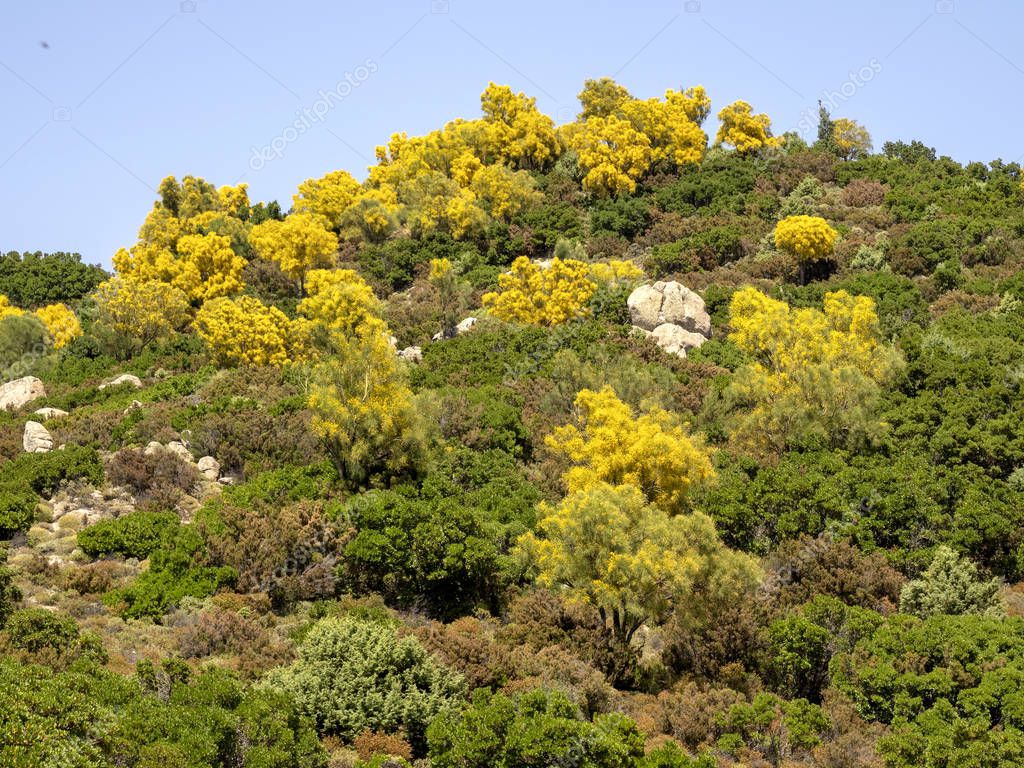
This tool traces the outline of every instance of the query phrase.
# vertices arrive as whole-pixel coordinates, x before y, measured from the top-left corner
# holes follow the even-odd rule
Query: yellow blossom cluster
[[[334,331],[352,333],[359,325],[380,314],[380,303],[369,286],[355,271],[346,269],[312,270],[306,276],[307,297],[298,304],[298,312],[312,322]]]
[[[299,211],[291,214],[282,221],[271,219],[253,227],[249,236],[249,241],[257,253],[264,259],[275,262],[283,273],[302,286],[308,270],[330,266],[338,245],[337,238],[330,228],[329,220],[321,214]]]
[[[74,312],[62,302],[41,307],[30,314],[37,318],[43,325],[52,344],[54,349],[61,349],[74,339],[82,335],[83,331],[80,323]],[[26,314],[25,310],[11,304],[7,296],[0,294],[0,320],[10,317],[20,317]]]
[[[247,261],[240,254],[246,242],[247,224],[240,217],[248,217],[250,208],[245,184],[217,189],[201,178],[185,176],[180,184],[174,177],[167,177],[160,185],[160,197],[140,229],[138,242],[129,249],[120,249],[112,259],[115,269],[122,278],[141,282],[153,280],[170,284],[184,293],[193,304],[239,292],[243,286],[241,275]]]
[[[879,427],[870,410],[881,385],[899,368],[899,355],[880,339],[878,318],[873,299],[841,291],[826,293],[822,310],[811,308],[793,309],[751,287],[736,292],[730,301],[730,340],[753,357],[753,361],[737,371],[727,394],[749,407],[736,423],[733,438],[740,446],[758,453],[781,450],[793,440],[813,438],[832,441],[855,434],[867,435]]]
[[[827,258],[833,251],[838,234],[822,217],[803,215],[794,215],[779,221],[774,232],[775,246],[795,256],[803,263],[807,263]]]
[[[157,280],[136,280],[116,276],[99,286],[94,296],[98,310],[99,321],[116,332],[136,341],[143,347],[155,341],[166,337],[185,326],[190,318],[190,307],[188,297],[179,289],[168,283]]]
[[[588,80],[579,96],[583,109],[578,123],[562,127],[563,141],[578,154],[580,163],[585,171],[584,188],[593,193],[614,195],[633,192],[637,182],[652,166],[665,163],[674,168],[701,162],[707,143],[707,136],[700,127],[710,108],[710,100],[701,86],[682,92],[667,90],[663,101],[656,98],[642,100],[633,98],[626,89],[607,77],[599,80]]]
[[[24,314],[23,310],[11,304],[7,296],[0,294],[0,320],[12,316],[20,316]]]
[[[499,291],[485,294],[482,298],[483,304],[497,317],[503,320],[543,326],[553,326],[578,317],[586,311],[586,304],[598,286],[590,277],[589,265],[573,259],[553,258],[548,266],[538,265],[526,257],[519,257],[513,262],[510,271],[499,276]]]
[[[715,141],[716,145],[732,145],[739,153],[747,153],[766,148],[773,148],[781,146],[782,142],[781,138],[772,136],[770,118],[764,113],[754,114],[751,104],[741,100],[724,107],[718,114],[720,125]]]
[[[83,330],[77,317],[73,311],[63,303],[58,303],[42,307],[34,313],[44,325],[55,349],[61,349],[74,339],[82,335]]]
[[[567,456],[574,464],[564,477],[569,493],[583,491],[599,483],[633,486],[641,490],[647,500],[672,513],[685,510],[687,495],[693,487],[709,481],[715,474],[706,450],[700,443],[688,435],[679,421],[669,412],[655,408],[636,417],[629,405],[620,400],[610,386],[597,391],[581,389],[574,402],[579,413],[578,423],[558,427],[546,440],[548,447]]]
[[[242,296],[236,298],[222,297],[205,302],[196,315],[194,322],[195,329],[219,364],[257,367],[262,366],[280,367],[305,357],[309,343],[309,330],[307,321],[292,321],[276,307],[266,306],[254,297]]]

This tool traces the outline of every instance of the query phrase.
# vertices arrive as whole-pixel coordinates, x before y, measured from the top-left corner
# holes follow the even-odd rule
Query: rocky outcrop
[[[25,425],[23,437],[23,447],[25,452],[30,453],[45,453],[51,451],[54,446],[54,441],[50,433],[41,423],[34,421],[28,421]]]
[[[67,411],[57,408],[51,407],[44,407],[33,412],[33,415],[39,416],[43,421],[55,418],[63,417],[69,415]]]
[[[711,335],[711,322],[703,300],[698,294],[675,281],[659,282],[649,285],[640,286],[631,293],[627,300],[631,321],[635,329],[654,339],[657,344],[668,353],[684,357],[689,350],[701,346]]]
[[[216,459],[210,456],[204,456],[199,459],[196,465],[199,471],[202,473],[206,480],[213,481],[218,481],[220,474],[220,464]]]
[[[471,330],[478,322],[478,318],[471,316],[459,322],[455,327],[453,333],[449,333],[449,336],[455,335],[456,336],[461,335]],[[432,341],[439,341],[445,339],[445,333],[439,332],[432,336]]]
[[[0,410],[16,410],[41,397],[47,396],[42,380],[32,376],[27,376],[6,383],[0,386]]]
[[[123,374],[115,378],[98,386],[98,389],[102,390],[111,387],[115,387],[125,385],[130,385],[137,389],[143,386],[141,379],[133,374]]]
[[[711,322],[703,300],[699,295],[677,282],[671,281],[641,286],[634,290],[627,299],[627,303],[633,325],[647,331],[653,331],[659,326],[667,323],[679,326],[688,331],[701,334],[706,338],[711,337]]]
[[[397,353],[399,358],[412,363],[420,363],[422,360],[422,349],[418,346],[411,346],[401,350]]]

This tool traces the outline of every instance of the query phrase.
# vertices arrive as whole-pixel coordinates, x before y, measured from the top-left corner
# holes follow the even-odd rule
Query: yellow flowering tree
[[[898,370],[901,361],[896,351],[882,343],[874,300],[842,291],[826,293],[822,310],[811,308],[795,309],[750,287],[734,293],[730,303],[730,340],[755,358],[737,371],[725,394],[736,409],[730,437],[738,447],[758,455],[773,455],[796,445],[856,446],[877,437],[883,427],[874,415],[882,385]]]
[[[849,118],[838,118],[833,121],[833,142],[841,157],[847,160],[851,160],[866,156],[872,150],[872,142],[870,134],[864,126]]]
[[[380,314],[381,310],[380,303],[370,286],[353,270],[338,269],[334,270],[312,270],[306,274],[306,286],[307,296],[298,304],[298,312],[311,321],[333,331],[352,333],[357,327]]]
[[[281,270],[302,288],[307,270],[329,266],[338,247],[337,236],[331,231],[329,221],[322,215],[301,211],[291,214],[282,221],[271,219],[253,227],[248,239],[261,258],[277,263]]]
[[[558,153],[558,143],[553,121],[537,109],[535,98],[526,96],[522,93],[515,94],[509,86],[500,86],[491,82],[481,96],[481,105],[487,127],[487,144],[489,153],[498,161],[521,169],[541,169],[553,162]]]
[[[707,145],[707,136],[696,121],[690,118],[691,113],[701,118],[702,107],[678,92],[668,90],[664,101],[655,98],[629,101],[622,106],[621,113],[635,128],[649,139],[651,146],[651,164],[667,161],[671,166],[678,167],[701,162]]]
[[[360,184],[347,171],[339,170],[329,173],[318,179],[308,179],[299,185],[297,194],[293,196],[293,207],[295,212],[303,212],[317,214],[327,219],[334,230],[339,231],[342,226],[344,214],[353,203],[361,190]]]
[[[736,101],[722,109],[718,114],[720,124],[715,141],[716,145],[732,145],[739,153],[747,153],[766,148],[781,147],[782,139],[772,136],[770,118],[764,113],[754,114],[751,105],[744,101]]]
[[[350,334],[336,333],[331,336],[331,352],[315,369],[307,401],[315,413],[312,426],[325,442],[343,481],[352,487],[358,487],[379,476],[394,477],[414,473],[421,469],[427,457],[430,441],[427,423],[409,388],[383,322],[375,319],[363,323]]]
[[[557,507],[542,503],[536,532],[526,533],[518,542],[518,552],[537,569],[537,583],[549,588],[555,588],[575,601],[595,607],[619,647],[626,647],[643,624],[658,624],[689,601],[728,603],[756,584],[760,572],[753,558],[727,549],[717,535],[712,519],[700,512],[676,516],[649,502],[639,488],[629,485],[614,486],[602,481],[567,496]]]
[[[242,219],[250,214],[246,184],[217,188],[200,178],[187,176],[180,183],[173,177],[164,178],[159,188],[160,196],[140,228],[138,242],[129,249],[119,249],[112,259],[115,271],[123,278],[141,282],[154,280],[169,283],[184,293],[194,305],[213,298],[235,294],[243,289],[242,274],[246,261],[241,254],[246,246],[248,225]]]
[[[194,323],[196,331],[206,344],[212,356],[220,365],[257,367],[264,366],[281,367],[304,356],[308,345],[308,331],[305,322],[293,322],[276,307],[266,306],[254,297],[242,296],[236,298],[221,297],[204,303],[196,315]]]
[[[554,326],[580,316],[586,311],[586,304],[598,286],[589,276],[588,265],[578,260],[553,258],[547,267],[534,263],[526,257],[519,257],[513,262],[510,271],[499,276],[499,291],[485,294],[482,298],[483,304],[495,316],[503,320],[543,326]]]
[[[42,307],[34,313],[44,325],[51,339],[55,349],[61,349],[74,339],[82,335],[83,331],[80,323],[74,312],[62,302]]]
[[[577,423],[559,427],[545,440],[548,447],[572,460],[574,466],[565,474],[564,479],[570,493],[586,490],[598,483],[627,484],[639,489],[650,502],[673,514],[686,509],[688,493],[694,488],[711,480],[715,474],[708,453],[700,442],[690,437],[676,417],[666,411],[655,408],[637,416],[628,405],[620,400],[610,386],[598,391],[580,390],[574,402],[579,414]]]
[[[778,222],[774,231],[774,239],[776,247],[796,257],[800,267],[801,282],[805,282],[806,266],[815,262],[826,259],[832,254],[839,233],[821,217],[804,215],[793,215]]]
[[[568,135],[571,148],[578,154],[580,164],[586,173],[583,180],[584,187],[587,191],[601,195],[615,195],[635,192],[636,182],[646,173],[652,162],[651,141],[647,136],[636,129],[631,122],[611,114],[607,117],[591,117],[581,124],[575,125]]]
[[[189,300],[184,292],[168,283],[157,280],[138,280],[115,277],[99,285],[94,296],[98,311],[98,322],[121,335],[134,340],[143,348],[153,342],[167,337],[184,327],[191,317]]]

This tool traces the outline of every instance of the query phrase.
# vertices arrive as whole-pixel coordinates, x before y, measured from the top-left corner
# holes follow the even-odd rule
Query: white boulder
[[[658,281],[652,285],[642,285],[631,293],[627,300],[632,324],[645,330],[652,331],[660,325],[670,323],[681,327],[688,331],[699,333],[707,338],[711,337],[711,322],[703,300],[698,294],[675,281],[665,282]]]
[[[44,421],[49,419],[62,417],[69,415],[67,411],[58,408],[50,407],[46,407],[35,410],[33,414],[41,417]]]
[[[214,481],[218,480],[220,472],[220,464],[216,459],[210,456],[204,456],[199,459],[197,463],[197,467],[207,480]]]
[[[397,354],[399,358],[412,363],[420,363],[422,360],[422,349],[418,346],[411,346],[400,350]]]
[[[41,423],[34,421],[27,421],[25,427],[23,437],[23,447],[25,452],[30,453],[45,453],[51,451],[54,445],[54,441],[51,435],[48,431]]]
[[[46,395],[45,388],[41,380],[33,376],[26,376],[6,383],[0,386],[0,410],[16,410],[41,397]]]
[[[98,386],[98,389],[102,390],[108,387],[114,387],[129,384],[135,388],[140,388],[144,385],[139,377],[132,374],[123,374],[115,378]]]

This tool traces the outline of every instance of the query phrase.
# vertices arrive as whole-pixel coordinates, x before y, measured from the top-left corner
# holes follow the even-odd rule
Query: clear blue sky
[[[576,94],[587,77],[613,76],[639,97],[659,95],[667,88],[704,84],[715,109],[741,97],[771,116],[776,131],[813,131],[816,100],[833,94],[835,116],[850,116],[867,125],[876,141],[918,138],[959,160],[1021,160],[1024,75],[1022,0],[855,0],[850,2],[725,0],[577,0],[573,2],[437,0],[362,2],[231,0],[29,0],[5,5],[0,34],[0,250],[79,250],[87,261],[108,265],[115,248],[132,243],[165,175],[200,175],[218,185],[247,181],[252,199],[279,199],[286,209],[299,181],[343,167],[362,179],[375,147],[395,131],[421,134],[457,116],[476,117],[480,93],[490,79],[537,96],[540,108],[563,123],[577,111]]]

